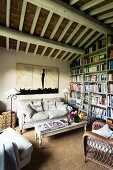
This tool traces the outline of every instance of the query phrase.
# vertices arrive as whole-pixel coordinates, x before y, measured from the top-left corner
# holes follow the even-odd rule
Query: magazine
[[[43,134],[49,132],[50,130],[50,129],[46,123],[44,124],[39,124],[37,127],[39,131]]]
[[[50,120],[52,121],[49,121],[46,123],[50,129],[50,130],[54,130],[65,126],[65,124],[59,120],[54,121]]]

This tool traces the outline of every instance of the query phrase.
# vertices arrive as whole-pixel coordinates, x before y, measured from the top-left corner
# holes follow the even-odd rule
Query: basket
[[[1,126],[0,124],[0,130],[2,130],[8,127],[10,127],[14,128],[16,125],[16,119],[17,121],[16,113],[14,112],[12,112],[12,120],[11,119],[11,113],[9,110],[8,112],[4,112],[0,115],[1,117],[0,122]],[[11,126],[11,121],[12,121],[12,125]]]

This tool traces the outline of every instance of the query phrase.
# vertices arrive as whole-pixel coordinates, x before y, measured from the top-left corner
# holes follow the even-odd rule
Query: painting
[[[27,64],[19,63],[17,63],[16,66],[16,88],[19,89],[20,89],[20,91],[27,94],[28,93],[58,93],[59,83],[59,69],[57,68],[43,66]]]

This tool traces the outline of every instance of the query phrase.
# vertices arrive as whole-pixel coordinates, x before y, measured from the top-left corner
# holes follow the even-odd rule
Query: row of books
[[[53,121],[51,120],[47,122],[42,124],[38,124],[37,127],[39,131],[43,134],[48,132],[52,130],[59,129],[57,128],[62,128],[68,125],[68,124],[67,120],[63,119],[64,120],[59,120]]]
[[[113,74],[108,74],[108,80],[111,81],[113,80]]]
[[[104,95],[94,95],[90,97],[90,103],[96,105],[106,105],[107,103],[106,96]]]
[[[83,69],[81,68],[75,68],[71,70],[71,74],[74,75],[75,74],[79,74],[83,72]]]
[[[106,84],[102,83],[103,84],[86,84],[84,85],[85,91],[86,92],[92,92],[99,93],[97,92],[106,93]]]
[[[75,91],[70,91],[70,97],[73,98],[77,99],[81,99],[82,95],[83,94]]]
[[[70,91],[78,91],[82,93],[83,91],[83,84],[70,83]]]
[[[113,108],[107,108],[107,117],[109,117],[113,119]]]
[[[95,117],[97,118],[106,119],[107,115],[106,109],[95,106],[89,106],[89,112],[92,112]]]
[[[108,93],[113,93],[113,84],[110,84],[109,82],[108,86],[107,90],[108,88]]]
[[[95,75],[85,75],[84,77],[84,81],[99,81],[106,80],[106,74],[97,74]]]
[[[103,54],[99,55],[87,57],[84,59],[84,64],[87,64],[100,61],[101,60],[106,59],[106,54]]]
[[[101,63],[103,64],[98,64],[91,66],[84,67],[84,73],[88,73],[93,72],[106,70],[106,63]]]
[[[83,75],[77,75],[72,77],[72,82],[82,82],[83,80]]]
[[[113,108],[113,95],[108,95],[107,98],[107,104],[108,106],[112,106]]]
[[[113,61],[109,61],[108,64],[108,69],[113,69]]]

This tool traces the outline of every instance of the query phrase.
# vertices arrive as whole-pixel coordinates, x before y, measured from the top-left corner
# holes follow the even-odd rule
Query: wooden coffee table
[[[84,127],[84,131],[86,132],[87,121],[85,120],[83,120],[78,123],[72,122],[71,124],[64,127],[49,131],[43,134],[41,133],[38,127],[38,123],[35,127],[35,140],[37,140],[38,138],[39,142],[39,147],[43,146],[42,145],[42,138],[45,137],[51,136],[65,132],[73,130],[79,128]]]

